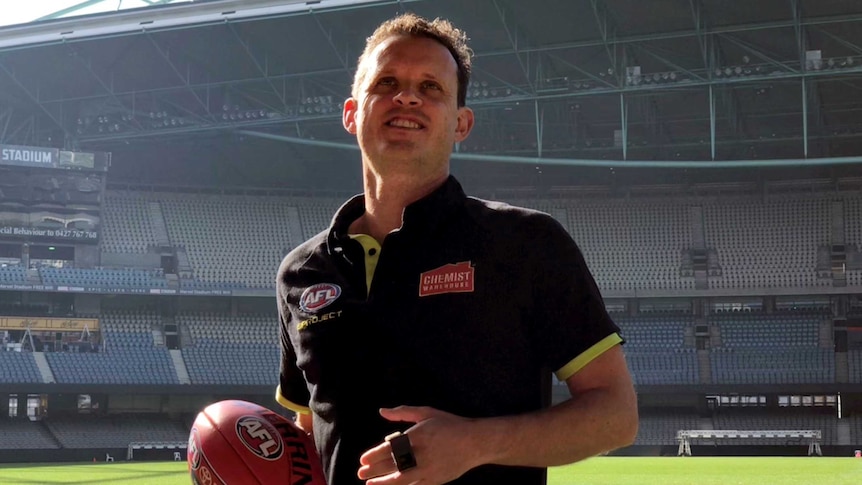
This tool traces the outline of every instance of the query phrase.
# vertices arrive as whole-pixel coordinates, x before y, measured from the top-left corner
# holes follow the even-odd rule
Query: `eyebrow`
[[[376,73],[372,73],[372,78],[387,77],[394,76],[392,77],[397,77],[394,72],[390,68],[385,70],[381,70]],[[433,73],[429,72],[424,72],[420,74],[424,78],[432,80],[439,82],[443,82],[438,76]]]

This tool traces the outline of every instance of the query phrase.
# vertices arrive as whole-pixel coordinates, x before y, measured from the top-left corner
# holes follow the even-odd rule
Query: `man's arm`
[[[553,466],[571,463],[605,452],[632,444],[636,437],[638,426],[637,400],[621,347],[617,345],[597,357],[580,371],[565,381],[573,397],[544,411],[507,418],[494,418],[476,422],[479,435],[490,441],[484,450],[483,462],[510,465],[539,466]]]
[[[380,411],[388,420],[418,423],[407,431],[418,463],[417,468],[396,475],[386,442],[365,453],[361,459],[360,478],[380,477],[369,481],[368,485],[411,483],[420,479],[424,483],[443,483],[453,480],[470,469],[483,464],[494,464],[545,467],[571,463],[633,443],[638,427],[637,400],[621,347],[616,345],[601,354],[566,381],[573,398],[541,411],[514,416],[477,419],[467,419],[430,408],[404,406]]]

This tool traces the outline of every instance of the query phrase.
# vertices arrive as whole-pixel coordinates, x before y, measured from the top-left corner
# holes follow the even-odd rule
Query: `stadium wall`
[[[0,463],[46,463],[55,462],[59,463],[80,462],[105,461],[107,455],[109,455],[117,461],[125,460],[127,453],[127,449],[121,448],[94,448],[90,449],[64,449],[0,450]],[[171,458],[153,458],[164,460]]]

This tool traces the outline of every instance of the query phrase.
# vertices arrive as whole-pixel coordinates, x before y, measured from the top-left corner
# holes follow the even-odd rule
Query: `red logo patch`
[[[242,442],[248,449],[261,458],[272,461],[277,459],[281,456],[283,449],[282,439],[279,433],[273,425],[269,422],[260,417],[250,415],[241,417],[236,421],[236,432]]]
[[[462,293],[474,291],[474,274],[475,270],[470,261],[466,261],[453,264],[448,264],[438,268],[420,274],[420,283],[419,296],[421,297],[449,293]]]

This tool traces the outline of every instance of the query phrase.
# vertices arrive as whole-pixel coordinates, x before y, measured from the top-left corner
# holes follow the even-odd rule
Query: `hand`
[[[410,439],[417,466],[399,473],[391,456],[389,443],[385,442],[365,452],[360,458],[361,467],[358,472],[358,478],[367,480],[366,485],[404,485],[418,483],[425,485],[443,484],[456,479],[470,469],[481,464],[480,454],[475,437],[471,431],[473,420],[428,407],[399,406],[391,409],[380,409],[381,416],[390,421],[416,423],[405,432]]]

